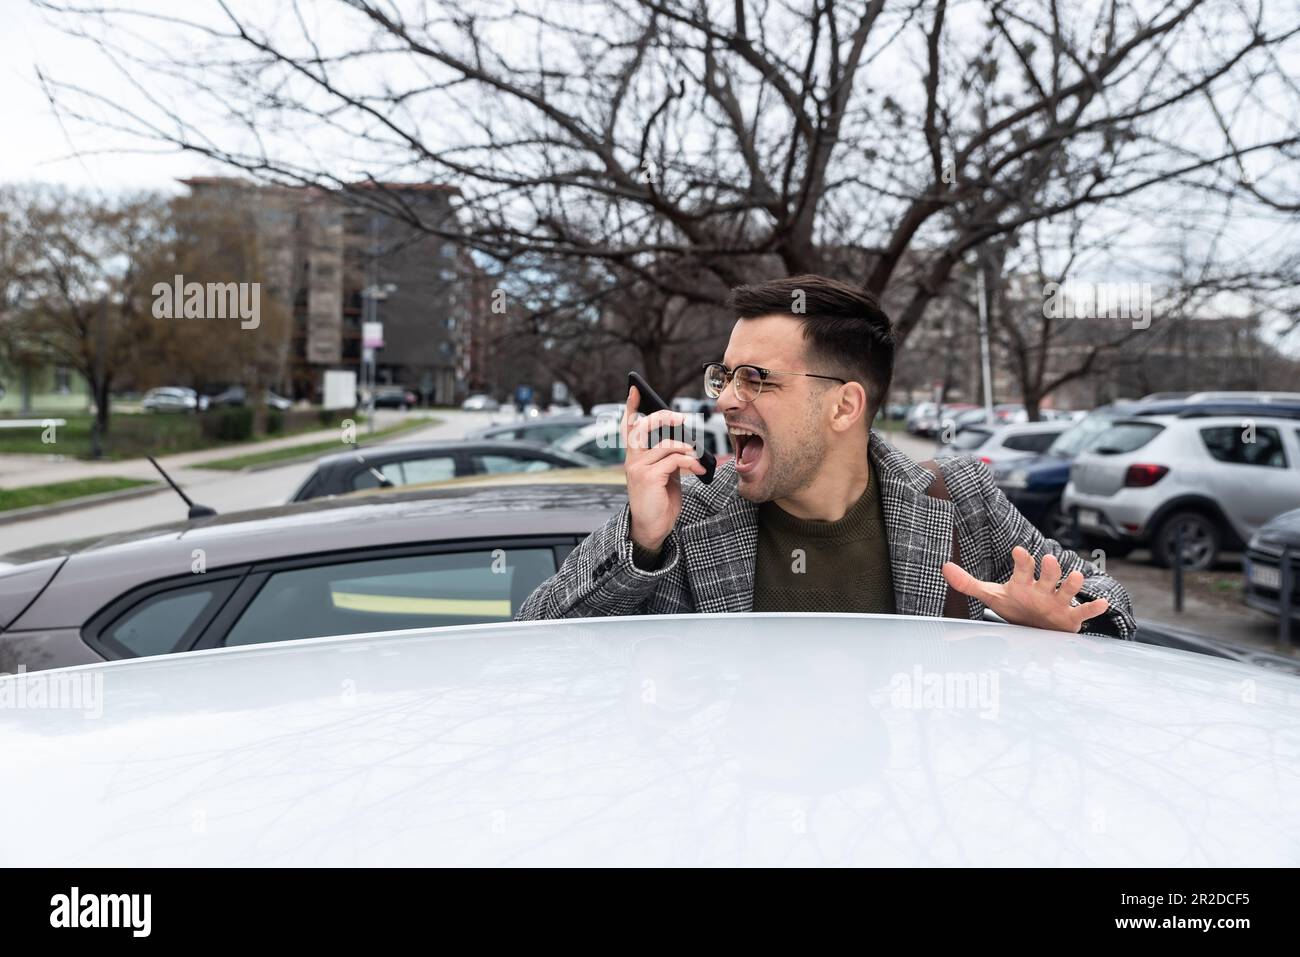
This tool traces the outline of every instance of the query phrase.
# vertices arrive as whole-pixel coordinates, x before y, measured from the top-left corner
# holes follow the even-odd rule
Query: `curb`
[[[18,509],[0,511],[0,526],[49,516],[53,516],[87,507],[144,497],[167,489],[164,482],[156,482],[146,486],[79,497],[45,505],[30,506]]]

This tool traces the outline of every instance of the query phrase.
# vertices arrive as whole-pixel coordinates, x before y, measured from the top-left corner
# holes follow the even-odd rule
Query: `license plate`
[[[1096,528],[1101,527],[1102,523],[1101,514],[1098,510],[1080,508],[1078,511],[1078,521],[1080,525]]]
[[[1271,589],[1280,589],[1280,569],[1255,564],[1251,563],[1248,567],[1247,574],[1250,581],[1259,586]]]

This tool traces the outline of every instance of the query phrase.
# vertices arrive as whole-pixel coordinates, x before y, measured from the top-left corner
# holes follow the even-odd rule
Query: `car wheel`
[[[1162,567],[1170,567],[1174,563],[1177,537],[1180,529],[1182,533],[1182,565],[1186,570],[1200,571],[1212,567],[1218,556],[1221,538],[1217,522],[1206,515],[1196,512],[1177,512],[1163,521],[1154,539],[1152,551],[1155,562]]]

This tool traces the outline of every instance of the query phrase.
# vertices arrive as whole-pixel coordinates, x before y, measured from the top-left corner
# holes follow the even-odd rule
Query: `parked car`
[[[1077,422],[1083,419],[1088,413],[1082,410],[1044,409],[1040,409],[1040,421],[1047,421]]]
[[[595,418],[588,416],[548,416],[496,425],[467,434],[467,439],[500,441],[501,440],[517,440],[551,444],[572,434],[582,428],[595,422]]]
[[[932,420],[937,417],[938,407],[935,402],[923,401],[913,404],[908,411],[905,421],[905,429],[910,434],[919,434],[922,421]]]
[[[952,443],[942,446],[935,454],[935,458],[945,458],[963,455],[972,455],[991,466],[1028,458],[1045,452],[1061,434],[1069,428],[1069,422],[1044,422],[989,426],[973,426],[958,432]]]
[[[1182,401],[1126,401],[1098,407],[1061,435],[1042,456],[1001,465],[993,469],[994,480],[1020,512],[1045,535],[1059,541],[1071,541],[1074,534],[1073,521],[1062,507],[1062,495],[1069,480],[1071,464],[1075,456],[1107,430],[1113,421],[1124,416],[1173,415],[1192,408],[1196,414],[1214,414],[1248,416],[1265,411],[1272,406],[1246,401],[1224,404]],[[1124,541],[1115,539],[1107,544],[1112,554],[1121,555],[1131,546]]]
[[[979,411],[976,406],[968,403],[959,403],[945,404],[941,407],[937,407],[932,403],[921,403],[918,407],[927,407],[927,410],[917,414],[915,407],[905,427],[912,434],[924,437],[932,437],[940,435],[948,423],[956,424],[958,417],[964,413]]]
[[[560,485],[539,473],[526,484],[461,485],[314,501],[172,524],[117,537],[70,555],[22,563],[0,572],[0,671],[35,670],[118,659],[328,635],[510,619],[533,588],[554,573],[569,551],[627,501],[622,479],[574,471],[577,477]],[[199,555],[204,563],[200,574],[193,571]]]
[[[602,463],[581,454],[530,442],[448,440],[442,441],[391,443],[330,454],[318,460],[315,468],[289,500],[296,502],[332,495],[344,495],[364,489],[396,487],[442,481],[457,477],[484,473],[541,472],[550,470],[600,467]]]
[[[1300,405],[1300,392],[1264,391],[1205,391],[1193,393],[1185,400],[1191,403],[1214,403],[1218,404],[1244,402],[1267,404]]]
[[[1263,524],[1251,537],[1247,545],[1244,573],[1245,582],[1244,600],[1247,605],[1277,617],[1281,616],[1282,559],[1284,552],[1289,552],[1291,572],[1290,615],[1295,620],[1300,622],[1300,507],[1278,515]]]
[[[1028,422],[1028,415],[1023,406],[1016,404],[1001,404],[993,407],[993,425],[1001,425]],[[970,427],[989,425],[987,410],[981,407],[964,410],[951,418],[954,423],[958,432]]]
[[[142,399],[142,406],[144,411],[157,413],[205,411],[209,406],[208,397],[199,395],[194,389],[183,387],[161,387],[148,390]]]
[[[247,392],[244,386],[236,385],[220,391],[208,397],[208,407],[213,408],[229,406],[234,407],[241,407],[247,405]],[[279,395],[268,389],[263,392],[263,402],[267,407],[280,411],[287,411],[292,408],[292,400]]]
[[[621,411],[626,407],[619,407],[620,415],[602,415],[591,424],[555,442],[555,448],[578,453],[606,465],[621,465],[627,455],[620,436]],[[705,419],[700,414],[688,414],[697,447],[712,453],[720,465],[729,460],[734,454],[724,416],[712,415]]]
[[[489,411],[494,412],[499,410],[500,406],[499,402],[490,396],[483,394],[476,394],[470,396],[464,400],[461,405],[462,410],[471,411]]]
[[[1129,546],[1150,545],[1155,562],[1166,566],[1176,558],[1176,540],[1181,533],[1183,566],[1198,570],[1213,567],[1222,550],[1240,550],[1261,526],[1280,513],[1300,506],[1300,406],[1268,405],[1268,411],[1252,413],[1246,425],[1241,415],[1215,415],[1193,406],[1178,414],[1119,418],[1074,459],[1062,506],[1085,534]]]
[[[343,597],[361,634],[262,644],[0,679],[18,701],[58,688],[101,685],[99,696],[78,708],[0,709],[0,747],[13,787],[0,789],[0,816],[23,824],[6,832],[3,857],[9,865],[54,867],[395,866],[821,866],[1234,867],[1300,864],[1300,716],[1300,679],[1239,663],[1148,646],[976,622],[849,615],[753,615],[683,616],[492,624],[373,635],[355,584],[333,579],[318,590]],[[515,587],[493,580],[486,554],[464,574],[486,601],[503,603]],[[266,635],[287,638],[302,633],[298,621],[276,614]]]
[[[404,411],[415,407],[419,401],[417,394],[413,391],[401,386],[378,386],[374,391],[374,396],[373,400],[375,408],[384,408],[399,409]],[[363,408],[369,404],[369,398],[365,393],[359,393],[358,398],[358,405]]]
[[[715,400],[707,398],[677,396],[669,402],[674,411],[686,413],[699,413],[707,418],[713,415],[716,410]]]

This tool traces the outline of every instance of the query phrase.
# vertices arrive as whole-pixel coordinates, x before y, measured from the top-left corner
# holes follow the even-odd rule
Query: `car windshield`
[[[1114,418],[1113,414],[1099,411],[1089,414],[1074,427],[1060,435],[1048,450],[1048,454],[1059,457],[1072,458],[1089,446],[1101,435],[1108,430]]]

